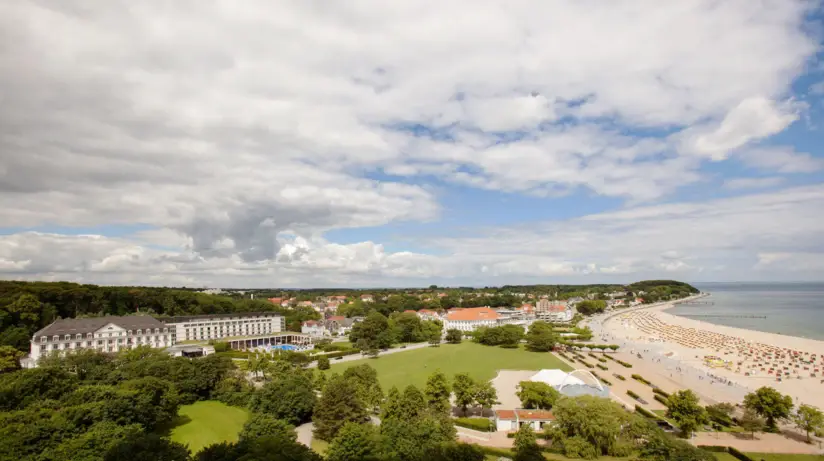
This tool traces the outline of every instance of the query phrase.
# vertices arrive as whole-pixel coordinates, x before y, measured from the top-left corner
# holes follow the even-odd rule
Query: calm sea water
[[[678,306],[666,312],[721,325],[803,337],[824,340],[824,283],[707,283],[694,285],[702,291],[712,293],[701,301],[712,301],[714,305]],[[765,318],[700,317],[702,315],[744,315],[767,316]]]

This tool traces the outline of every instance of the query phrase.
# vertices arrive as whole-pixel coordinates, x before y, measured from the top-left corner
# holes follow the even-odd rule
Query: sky
[[[315,0],[217,0],[139,1],[22,0],[0,3],[0,279],[131,285],[256,288],[455,286],[554,283],[625,283],[654,277],[690,281],[824,281],[824,14],[819,0],[635,0],[379,1],[323,2]]]

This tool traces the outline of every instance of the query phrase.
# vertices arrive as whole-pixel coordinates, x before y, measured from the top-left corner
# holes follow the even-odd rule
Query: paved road
[[[297,437],[297,441],[302,444],[310,448],[313,437],[313,431],[314,427],[312,421],[299,426],[296,429]]]
[[[418,343],[416,344],[410,344],[405,348],[395,348],[380,352],[379,357],[390,354],[412,350],[430,346],[428,343]],[[332,359],[330,363],[334,364],[347,362],[349,361],[360,360],[368,357],[361,354],[354,354],[352,355],[345,356],[338,359]],[[316,367],[316,362],[312,362],[307,368],[312,368]]]

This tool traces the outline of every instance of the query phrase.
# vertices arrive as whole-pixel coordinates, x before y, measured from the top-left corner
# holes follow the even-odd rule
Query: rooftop
[[[491,320],[496,320],[500,318],[500,316],[494,309],[487,307],[481,307],[479,308],[467,308],[455,311],[449,312],[446,318],[450,321],[468,321]]]
[[[195,320],[222,319],[232,319],[258,316],[275,317],[280,317],[280,315],[274,312],[236,312],[234,313],[223,313],[199,315],[171,317],[163,320],[163,322],[172,324],[177,323],[187,322]]]
[[[164,328],[165,325],[153,317],[145,315],[138,316],[111,316],[84,318],[68,319],[59,319],[35,333],[34,337],[70,334],[85,334],[94,332],[110,323],[118,326],[126,330],[131,330],[151,328]]]

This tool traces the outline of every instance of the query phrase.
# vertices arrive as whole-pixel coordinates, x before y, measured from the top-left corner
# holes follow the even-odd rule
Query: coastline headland
[[[665,311],[678,303],[694,301],[706,297],[708,292],[674,302],[665,302],[616,311],[590,320],[589,324],[602,340],[616,342],[635,359],[654,367],[662,374],[686,388],[695,389],[709,401],[727,401],[739,404],[746,393],[763,386],[770,386],[793,397],[796,403],[805,403],[824,408],[824,341],[718,325],[694,318],[670,314]]]

